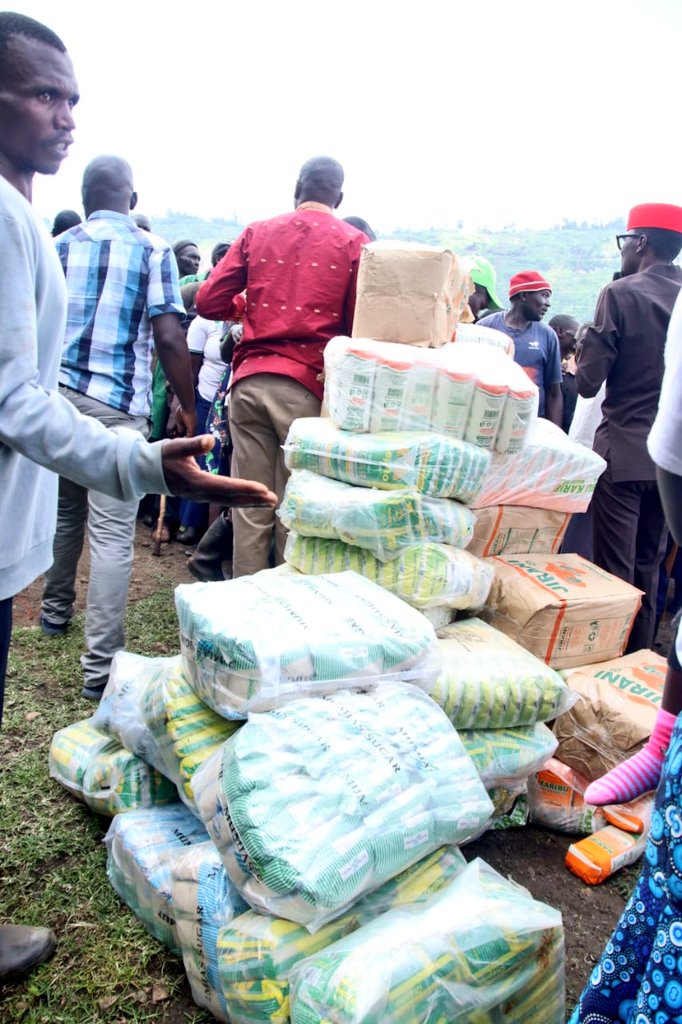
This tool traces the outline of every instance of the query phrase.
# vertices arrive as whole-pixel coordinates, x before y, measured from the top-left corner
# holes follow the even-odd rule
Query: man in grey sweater
[[[0,711],[11,629],[12,597],[50,567],[56,520],[58,474],[122,500],[133,500],[147,493],[169,493],[224,504],[274,507],[276,496],[259,483],[209,475],[198,468],[194,456],[211,449],[209,437],[181,438],[150,446],[140,433],[122,427],[111,431],[93,417],[84,416],[56,389],[66,318],[66,292],[63,271],[50,237],[30,208],[34,174],[55,174],[71,146],[78,89],[70,59],[61,40],[45,26],[21,15],[0,11],[0,266],[0,486]],[[56,940],[49,929],[0,924],[0,982],[10,981],[50,957]]]

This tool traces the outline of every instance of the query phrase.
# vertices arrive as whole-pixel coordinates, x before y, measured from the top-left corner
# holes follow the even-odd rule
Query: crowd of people
[[[343,168],[329,156],[306,161],[295,184],[292,210],[248,226],[237,239],[216,244],[203,274],[199,246],[188,238],[170,244],[154,234],[148,218],[134,212],[137,201],[131,165],[120,157],[100,156],[87,165],[82,182],[83,219],[72,209],[57,214],[50,238],[30,207],[34,174],[55,174],[71,145],[78,88],[66,47],[50,29],[22,15],[0,13],[0,243],[3,255],[0,315],[0,465],[3,543],[0,555],[0,707],[11,632],[12,597],[45,573],[40,626],[46,634],[63,635],[74,612],[76,570],[87,530],[90,548],[83,665],[85,698],[100,699],[114,653],[124,646],[123,624],[132,564],[136,516],[145,516],[159,543],[172,539],[194,548],[188,567],[199,580],[248,575],[283,561],[285,529],[275,513],[288,479],[282,448],[293,419],[321,414],[324,347],[333,336],[351,334],[361,248],[376,237],[365,220],[335,214],[343,199]],[[572,523],[564,545],[639,588],[644,595],[627,650],[652,647],[660,608],[659,577],[664,561],[673,575],[680,537],[682,318],[682,270],[674,263],[682,248],[682,207],[650,203],[634,206],[618,242],[622,269],[600,294],[593,321],[584,325],[565,312],[544,323],[551,303],[552,285],[538,270],[520,270],[510,279],[507,306],[499,300],[495,270],[482,253],[472,258],[470,311],[477,323],[507,333],[514,341],[514,357],[539,388],[539,414],[600,454],[606,463],[589,512]],[[661,821],[637,895],[653,925],[632,924],[637,943],[620,938],[630,973],[626,994],[615,982],[607,995],[592,978],[573,1020],[632,1021],[650,996],[634,963],[645,933],[651,950],[664,912],[642,889],[669,889],[665,923],[673,946],[682,930],[682,869],[679,862],[679,796],[682,672],[673,642],[665,693],[653,736],[642,752],[591,786],[586,797],[596,805],[625,800],[655,787],[663,771],[656,812]],[[55,939],[48,930],[0,924],[0,979],[18,977],[50,955]],[[676,1006],[662,982],[659,1005]]]

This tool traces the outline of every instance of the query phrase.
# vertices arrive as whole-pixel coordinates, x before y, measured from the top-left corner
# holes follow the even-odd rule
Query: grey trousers
[[[100,492],[90,490],[64,478],[60,478],[57,527],[53,548],[53,565],[47,573],[42,599],[42,614],[54,623],[68,623],[74,612],[76,573],[84,542],[86,523],[90,550],[90,571],[88,584],[85,624],[86,652],[81,658],[86,687],[97,688],[106,683],[114,653],[124,647],[124,616],[133,560],[133,548],[138,502],[123,502]],[[148,436],[148,420],[144,417],[134,417],[69,389],[59,388],[80,412],[97,419],[108,427],[126,426]]]

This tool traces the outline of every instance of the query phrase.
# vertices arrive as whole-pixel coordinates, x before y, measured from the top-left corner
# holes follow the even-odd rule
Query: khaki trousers
[[[233,448],[231,472],[233,476],[259,481],[276,493],[281,504],[289,472],[285,467],[282,447],[292,422],[298,418],[319,416],[321,403],[307,388],[290,378],[265,372],[239,380],[230,391],[229,419]],[[234,538],[233,577],[248,575],[268,567],[273,531],[275,536],[275,564],[282,564],[287,532],[274,510],[253,508],[234,508],[232,512]]]

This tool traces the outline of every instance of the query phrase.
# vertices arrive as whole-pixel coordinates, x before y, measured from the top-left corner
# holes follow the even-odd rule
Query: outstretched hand
[[[162,442],[162,466],[166,484],[174,495],[200,502],[212,502],[225,506],[274,508],[278,502],[277,496],[264,485],[258,482],[212,474],[200,469],[195,457],[206,454],[213,446],[214,440],[209,434],[186,438],[176,438]]]

